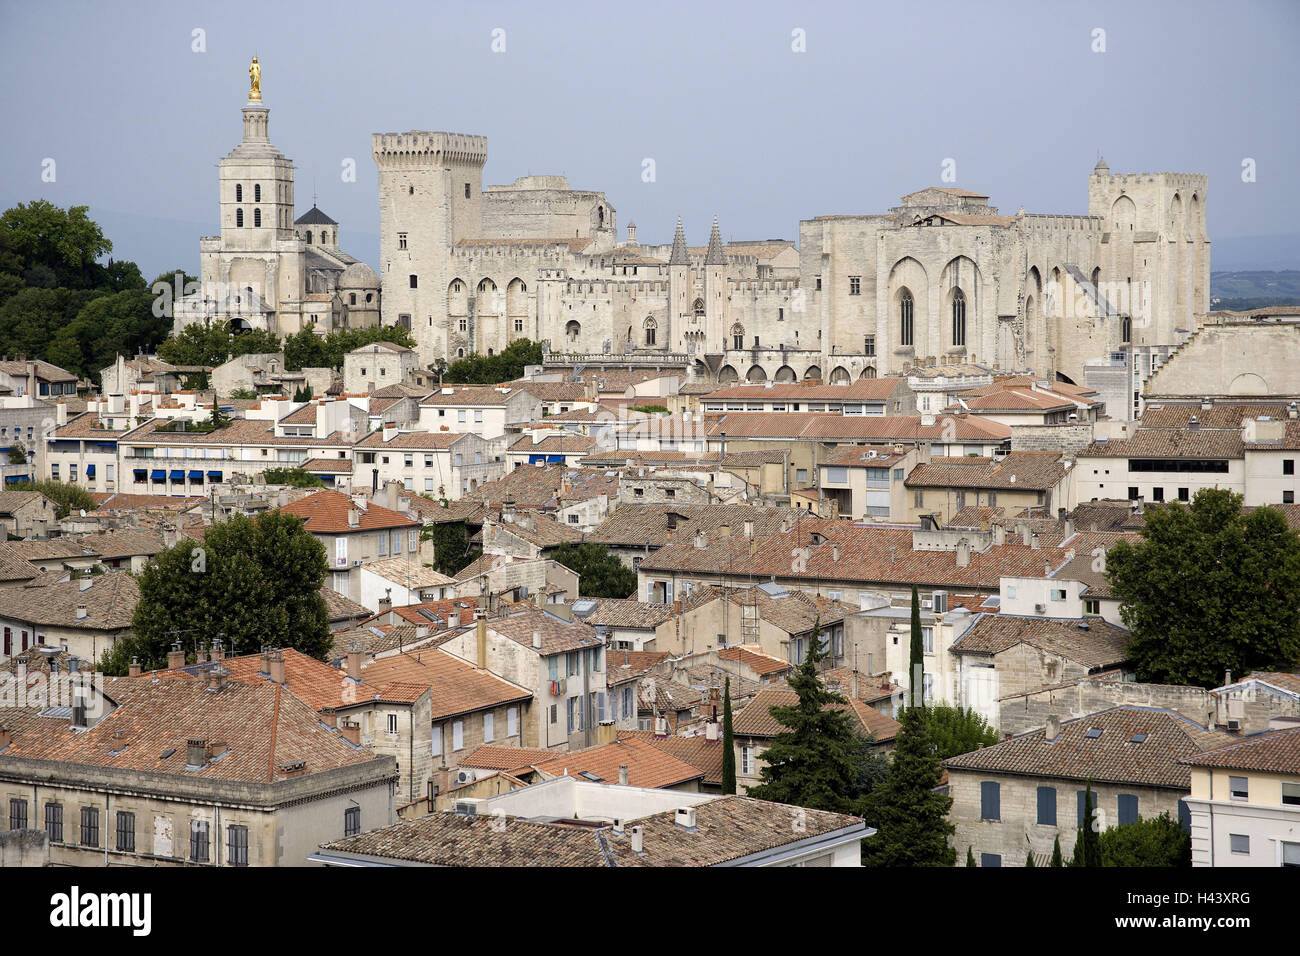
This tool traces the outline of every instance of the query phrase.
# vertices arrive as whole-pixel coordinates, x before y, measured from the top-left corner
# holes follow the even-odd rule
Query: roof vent
[[[687,830],[692,832],[696,830],[696,811],[694,807],[680,807],[675,812],[675,823]]]

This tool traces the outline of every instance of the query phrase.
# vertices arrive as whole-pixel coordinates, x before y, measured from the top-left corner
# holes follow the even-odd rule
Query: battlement
[[[372,133],[372,150],[375,162],[379,167],[421,166],[450,161],[483,164],[487,158],[487,138],[483,136],[447,132],[410,131],[403,133]]]
[[[1021,218],[1024,227],[1035,230],[1049,230],[1053,231],[1064,230],[1099,231],[1104,228],[1104,221],[1101,217],[1080,215],[1024,214]]]
[[[1177,187],[1200,188],[1208,188],[1208,176],[1203,174],[1194,174],[1170,172],[1144,172],[1140,173],[1107,174],[1103,175],[1094,174],[1090,176],[1090,182],[1118,185],[1138,184],[1144,182],[1153,183],[1160,182]]]

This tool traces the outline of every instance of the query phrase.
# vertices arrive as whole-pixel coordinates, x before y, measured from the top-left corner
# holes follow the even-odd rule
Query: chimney
[[[355,746],[360,746],[360,724],[355,721],[350,721],[344,720],[341,726],[341,735]]]
[[[218,665],[209,668],[206,689],[212,692],[219,692],[223,689],[228,672],[224,667]]]
[[[177,641],[171,647],[167,656],[167,665],[168,669],[175,669],[185,667],[185,654],[179,641]],[[79,612],[83,609],[79,608]]]
[[[679,616],[682,612],[682,599],[678,597],[673,600],[673,616]]]
[[[618,776],[619,784],[623,786],[629,785],[629,770],[627,765],[620,765],[618,769]]]
[[[1049,714],[1047,718],[1045,732],[1045,741],[1052,742],[1059,736],[1061,728],[1061,724],[1059,716],[1055,714]]]
[[[429,627],[426,625],[417,625],[415,632],[415,639],[419,641],[423,640],[429,636]]]
[[[268,657],[268,676],[271,681],[278,684],[285,684],[285,665],[282,651],[277,649],[269,652]]]
[[[1074,531],[1073,523],[1071,519],[1068,518],[1064,520],[1063,535],[1064,539],[1068,539],[1073,535]]]
[[[993,535],[993,544],[1000,547],[1006,544],[1006,530],[1004,525],[1000,524],[994,524],[992,529]]]
[[[707,538],[704,532],[701,530],[696,532],[694,539],[694,547],[697,549],[703,550],[707,548]]]
[[[218,662],[224,660],[224,643],[220,638],[216,638],[211,642],[210,649],[210,658],[212,662]]]
[[[1037,550],[1040,546],[1040,539],[1038,533],[1033,533],[1031,537],[1031,548]]]
[[[542,636],[540,631],[534,630],[532,636],[532,647],[536,650],[541,650],[542,646]]]
[[[84,621],[88,616],[88,607],[84,604],[78,604],[76,607],[76,612],[75,621]],[[183,662],[183,654],[182,656],[182,664]]]
[[[1232,674],[1231,670],[1226,670],[1224,678],[1224,686],[1228,686],[1232,684]]]
[[[398,432],[398,426],[394,423],[385,423],[383,426],[382,440],[387,443],[397,436]]]
[[[347,676],[358,681],[361,679],[361,664],[362,654],[354,645],[349,651],[347,655],[346,670]]]
[[[196,767],[200,767],[206,764],[207,760],[207,740],[203,738],[188,738],[186,750],[186,762],[188,766]]]
[[[1031,545],[1031,531],[1027,523],[1021,522],[1018,526],[1022,545],[1027,547]]]
[[[617,728],[615,724],[612,720],[606,720],[599,723],[597,727],[597,744],[602,745],[616,742],[617,738]]]
[[[748,518],[744,520],[743,527],[743,536],[748,539],[753,537],[754,533],[754,524],[753,519]]]
[[[13,738],[11,732],[6,726],[0,725],[0,751],[2,751],[11,743]]]
[[[476,627],[476,635],[477,651],[476,660],[478,668],[487,670],[487,633],[486,618],[479,618]]]
[[[956,567],[961,568],[969,567],[971,555],[971,546],[968,538],[963,538],[958,541],[956,548]]]
[[[452,610],[448,616],[448,624],[449,628],[454,629],[459,627],[461,622],[461,615],[459,610]]]
[[[358,528],[360,524],[360,513],[357,509],[353,508],[348,510],[347,516],[348,526],[351,528]]]
[[[719,723],[715,720],[711,719],[706,724],[706,740],[711,741],[717,741],[719,738]]]
[[[93,584],[93,579],[89,577],[85,577],[78,580],[78,589],[79,593],[89,590]]]
[[[689,831],[696,830],[696,812],[694,807],[682,807],[675,810],[674,822],[679,826]]]
[[[644,855],[643,844],[643,827],[639,825],[630,828],[630,845],[632,852],[638,855]]]
[[[507,495],[502,499],[501,514],[502,520],[507,521],[513,521],[515,514],[515,500],[512,495]]]
[[[142,665],[138,657],[133,657],[129,666],[129,670],[128,672],[130,677],[137,677],[142,675]]]
[[[1197,416],[1193,415],[1189,419],[1187,423],[1187,428],[1189,432],[1198,432],[1200,429],[1200,423]]]
[[[72,725],[73,729],[84,729],[88,728],[87,717],[86,688],[78,682],[73,688]]]

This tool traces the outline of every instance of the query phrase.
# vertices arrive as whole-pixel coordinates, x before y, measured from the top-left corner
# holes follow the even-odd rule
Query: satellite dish
[[[79,509],[79,514],[81,517],[85,517],[86,513],[84,509]]]

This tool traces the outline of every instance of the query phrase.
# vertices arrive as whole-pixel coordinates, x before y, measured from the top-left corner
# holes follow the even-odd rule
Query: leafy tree
[[[288,468],[287,467],[266,469],[263,474],[267,484],[288,485],[297,488],[323,488],[327,486],[315,475],[300,467]]]
[[[1027,854],[1025,864],[1024,864],[1026,868],[1032,868],[1037,866],[1032,851],[1028,851]]]
[[[66,210],[42,199],[16,205],[0,215],[0,234],[3,238],[3,248],[17,258],[23,269],[39,266],[54,273],[59,286],[74,289],[87,289],[106,284],[107,277],[104,267],[98,265],[98,259],[112,251],[112,242],[104,236],[100,226],[88,217],[88,206],[72,206]]]
[[[1087,782],[1084,801],[1084,813],[1082,825],[1079,827],[1071,865],[1077,867],[1098,867],[1102,865],[1099,846],[1096,804],[1091,788],[1091,782]]]
[[[28,464],[27,452],[23,444],[16,440],[8,449],[8,459],[11,464]]]
[[[422,539],[433,542],[434,549],[434,560],[432,567],[438,572],[453,577],[466,567],[474,562],[482,554],[480,549],[471,547],[467,530],[463,521],[433,524],[425,528],[422,533]]]
[[[485,356],[475,353],[451,363],[442,379],[448,383],[475,384],[494,384],[519,379],[523,374],[526,366],[542,364],[543,354],[541,344],[522,337],[514,341],[495,355]]]
[[[91,494],[79,485],[55,480],[32,481],[17,482],[10,485],[10,490],[37,491],[56,503],[56,517],[61,518],[66,517],[74,510],[94,511],[97,506]]]
[[[256,400],[259,396],[255,389],[243,388],[239,388],[231,391],[229,398],[233,400],[247,400],[249,401]]]
[[[319,591],[328,569],[324,547],[306,530],[300,518],[276,509],[253,519],[240,515],[208,528],[203,546],[188,538],[160,553],[140,576],[140,598],[133,616],[134,635],[112,660],[114,667],[136,655],[146,668],[164,667],[169,646],[178,639],[188,646],[194,639],[208,641],[222,634],[232,655],[254,653],[264,646],[292,648],[323,660],[331,648],[327,609]]]
[[[973,855],[973,851],[972,847],[968,846],[965,867],[972,868],[976,867],[976,862]]]
[[[866,821],[879,831],[864,843],[863,863],[872,866],[954,866],[957,853],[947,840],[956,830],[947,818],[953,799],[936,791],[941,779],[942,769],[929,736],[920,708],[907,708],[901,715],[902,728],[896,740],[889,777],[871,798]]]
[[[861,812],[863,801],[850,795],[855,783],[856,764],[862,752],[861,741],[843,707],[846,698],[827,688],[820,678],[817,665],[826,657],[826,648],[820,638],[819,628],[815,626],[805,659],[790,676],[789,685],[798,697],[794,705],[770,707],[771,716],[786,729],[776,734],[770,746],[761,754],[764,764],[760,771],[761,783],[748,789],[748,795],[755,798],[819,810],[843,813]]]
[[[604,546],[592,543],[565,544],[556,548],[550,555],[556,562],[580,575],[580,596],[602,598],[627,598],[635,594],[637,585],[637,575]]]
[[[1100,857],[1103,865],[1109,867],[1191,867],[1191,843],[1189,834],[1166,812],[1157,817],[1141,819],[1132,823],[1107,829],[1099,835]]]
[[[322,337],[311,326],[285,339],[284,348],[286,369],[295,371],[310,367],[342,368],[345,354],[359,347],[377,342],[388,342],[413,349],[416,344],[410,333],[402,326],[374,326],[374,327],[337,329]]]
[[[306,368],[332,367],[329,360],[324,338],[309,327],[285,338],[284,343],[285,369],[297,371]]]
[[[913,583],[912,590],[910,649],[908,680],[911,706],[924,707],[924,679],[923,635],[920,617],[919,600],[917,586]]]
[[[722,789],[724,794],[733,794],[737,793],[732,705],[729,691],[730,679],[728,675],[724,684],[723,725],[722,744],[723,742]]]
[[[231,357],[237,357],[250,354],[261,354],[278,353],[282,351],[283,346],[279,336],[267,330],[257,329],[250,329],[232,334]]]
[[[1225,671],[1242,674],[1257,670],[1292,670],[1300,660],[1300,535],[1289,529],[1283,513],[1277,508],[1259,508],[1247,515],[1242,512],[1242,496],[1223,489],[1201,489],[1188,506],[1176,502],[1148,510],[1140,543],[1119,542],[1106,554],[1105,566],[1113,591],[1122,601],[1121,615],[1131,634],[1127,651],[1135,663],[1139,681],[1217,687]]]
[[[1063,867],[1064,865],[1059,833],[1055,837],[1053,849],[1049,864],[1050,867]]]
[[[160,359],[174,365],[219,366],[230,359],[234,345],[234,338],[224,321],[190,323],[178,333],[158,346],[157,354]]]
[[[942,761],[951,757],[977,750],[982,746],[991,746],[1001,741],[998,733],[983,717],[972,709],[945,704],[923,707],[922,719],[925,723],[937,758]]]

